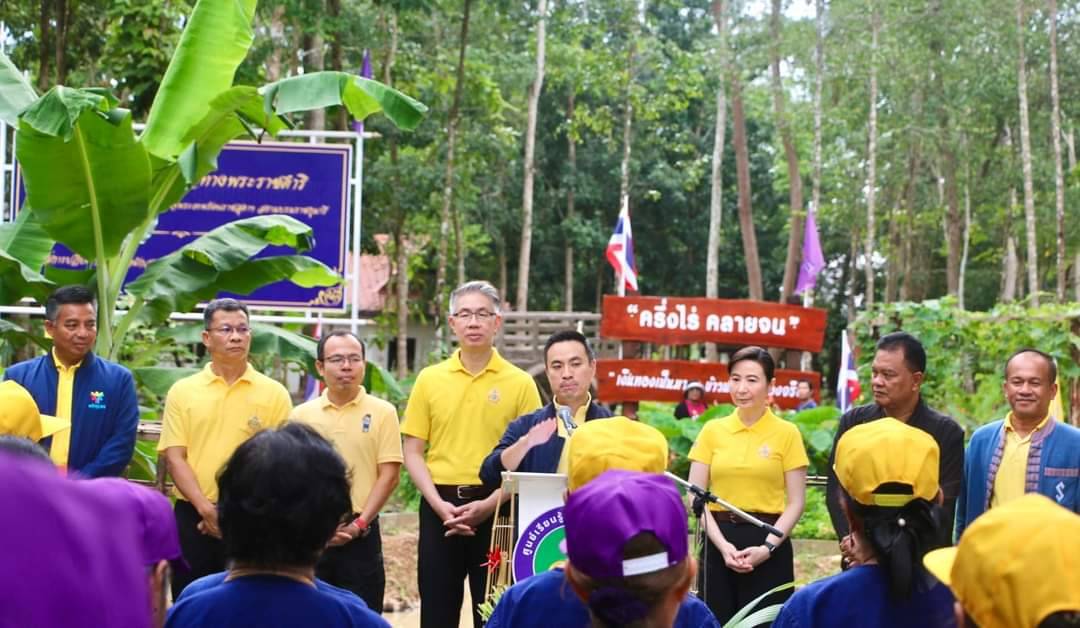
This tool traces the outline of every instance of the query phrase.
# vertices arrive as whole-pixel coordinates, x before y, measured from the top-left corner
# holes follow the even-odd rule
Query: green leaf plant
[[[282,80],[259,88],[233,85],[234,74],[252,46],[256,0],[198,0],[157,92],[142,136],[135,135],[131,112],[118,106],[117,99],[104,90],[55,86],[40,98],[9,59],[0,52],[0,119],[16,128],[16,152],[25,182],[26,203],[16,223],[0,226],[0,303],[11,303],[29,295],[39,300],[60,282],[59,274],[41,270],[50,249],[58,241],[90,262],[93,270],[77,277],[96,283],[99,303],[97,353],[114,360],[132,323],[160,324],[174,311],[186,311],[222,290],[245,294],[274,281],[287,280],[306,287],[337,285],[341,280],[330,268],[301,254],[312,248],[312,229],[287,216],[267,216],[230,223],[149,264],[141,277],[127,287],[129,308],[117,322],[114,312],[126,275],[138,248],[156,224],[156,219],[217,165],[217,158],[226,142],[246,135],[259,139],[291,127],[285,114],[341,105],[358,121],[380,112],[399,128],[411,131],[426,115],[426,106],[384,84],[340,72],[318,72]],[[252,259],[270,245],[289,246],[298,254]]]

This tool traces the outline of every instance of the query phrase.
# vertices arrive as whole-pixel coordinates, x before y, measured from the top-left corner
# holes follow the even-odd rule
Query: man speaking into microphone
[[[567,473],[567,450],[565,444],[576,427],[588,420],[612,417],[610,411],[592,401],[589,389],[595,375],[596,363],[595,355],[586,337],[573,329],[554,333],[545,344],[545,371],[553,396],[553,401],[535,412],[519,417],[510,423],[496,447],[485,459],[480,470],[480,477],[485,485],[496,486],[501,485],[501,472],[506,471],[545,473]]]

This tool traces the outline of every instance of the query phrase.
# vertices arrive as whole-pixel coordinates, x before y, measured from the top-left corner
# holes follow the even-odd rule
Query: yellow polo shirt
[[[495,350],[485,369],[475,376],[468,372],[462,364],[459,350],[446,360],[423,369],[417,377],[406,407],[402,433],[428,441],[426,463],[435,484],[460,485],[477,485],[481,483],[478,474],[482,461],[495,447],[510,421],[541,408],[539,393],[532,378],[522,370],[506,361]]]
[[[800,432],[795,425],[779,418],[768,409],[764,414],[753,426],[747,428],[735,413],[706,423],[689,453],[690,460],[708,465],[710,470],[710,491],[742,510],[752,512],[778,514],[783,512],[786,502],[785,472],[808,466],[809,462]],[[725,510],[717,505],[709,504],[711,510]]]
[[[290,394],[280,383],[258,372],[249,364],[244,374],[231,385],[211,370],[208,363],[203,370],[176,382],[169,391],[165,403],[161,438],[157,448],[159,452],[171,447],[187,447],[187,461],[193,470],[204,494],[212,503],[218,500],[217,474],[238,446],[261,429],[276,427],[285,422],[292,408]],[[177,498],[187,499],[175,488],[173,493]]]
[[[51,354],[58,372],[58,380],[55,416],[67,422],[69,426],[55,433],[52,437],[49,454],[51,459],[58,467],[65,468],[68,463],[71,433],[71,425],[74,381],[76,371],[81,366],[81,362],[67,368],[57,357],[54,349]]]
[[[396,408],[388,402],[371,396],[361,387],[357,396],[341,407],[335,405],[324,391],[320,397],[304,403],[293,409],[290,420],[309,424],[332,443],[350,468],[352,480],[351,497],[354,513],[361,513],[377,478],[378,465],[386,463],[402,463],[403,459],[399,423]]]
[[[1025,495],[1027,465],[1030,449],[1031,438],[1048,423],[1050,416],[1045,417],[1030,433],[1023,437],[1018,435],[1012,426],[1013,415],[1011,411],[1006,418],[1005,425],[1005,442],[1002,454],[1002,458],[995,477],[990,502],[991,509]]]

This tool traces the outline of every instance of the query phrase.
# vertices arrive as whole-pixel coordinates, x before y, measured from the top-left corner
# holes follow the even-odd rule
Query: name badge
[[[365,434],[369,432],[372,418],[370,414],[366,414],[362,419],[362,430]]]

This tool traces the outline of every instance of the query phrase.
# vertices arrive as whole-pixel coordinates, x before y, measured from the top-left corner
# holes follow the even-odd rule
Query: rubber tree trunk
[[[1027,94],[1026,61],[1024,38],[1025,13],[1023,0],[1017,0],[1015,10],[1018,49],[1017,66],[1017,83],[1019,99],[1021,155],[1027,247],[1027,266],[1028,290],[1032,306],[1039,307],[1038,257],[1030,138],[1029,113]]]
[[[538,0],[537,8],[538,14],[536,30],[536,69],[534,79],[530,86],[528,97],[523,180],[522,226],[519,252],[517,298],[517,310],[523,312],[528,310],[529,278],[532,235],[535,165],[535,141],[539,101],[543,85],[545,68],[545,45],[547,0]]]
[[[465,65],[471,4],[472,0],[464,0],[463,14],[460,32],[458,61],[455,76],[455,84],[451,107],[448,113],[447,124],[447,152],[444,178],[443,199],[440,215],[439,240],[437,244],[437,259],[435,289],[435,310],[436,326],[440,341],[445,332],[443,322],[445,312],[448,247],[451,225],[451,208],[453,203],[454,181],[454,160],[458,119],[465,75]]]

